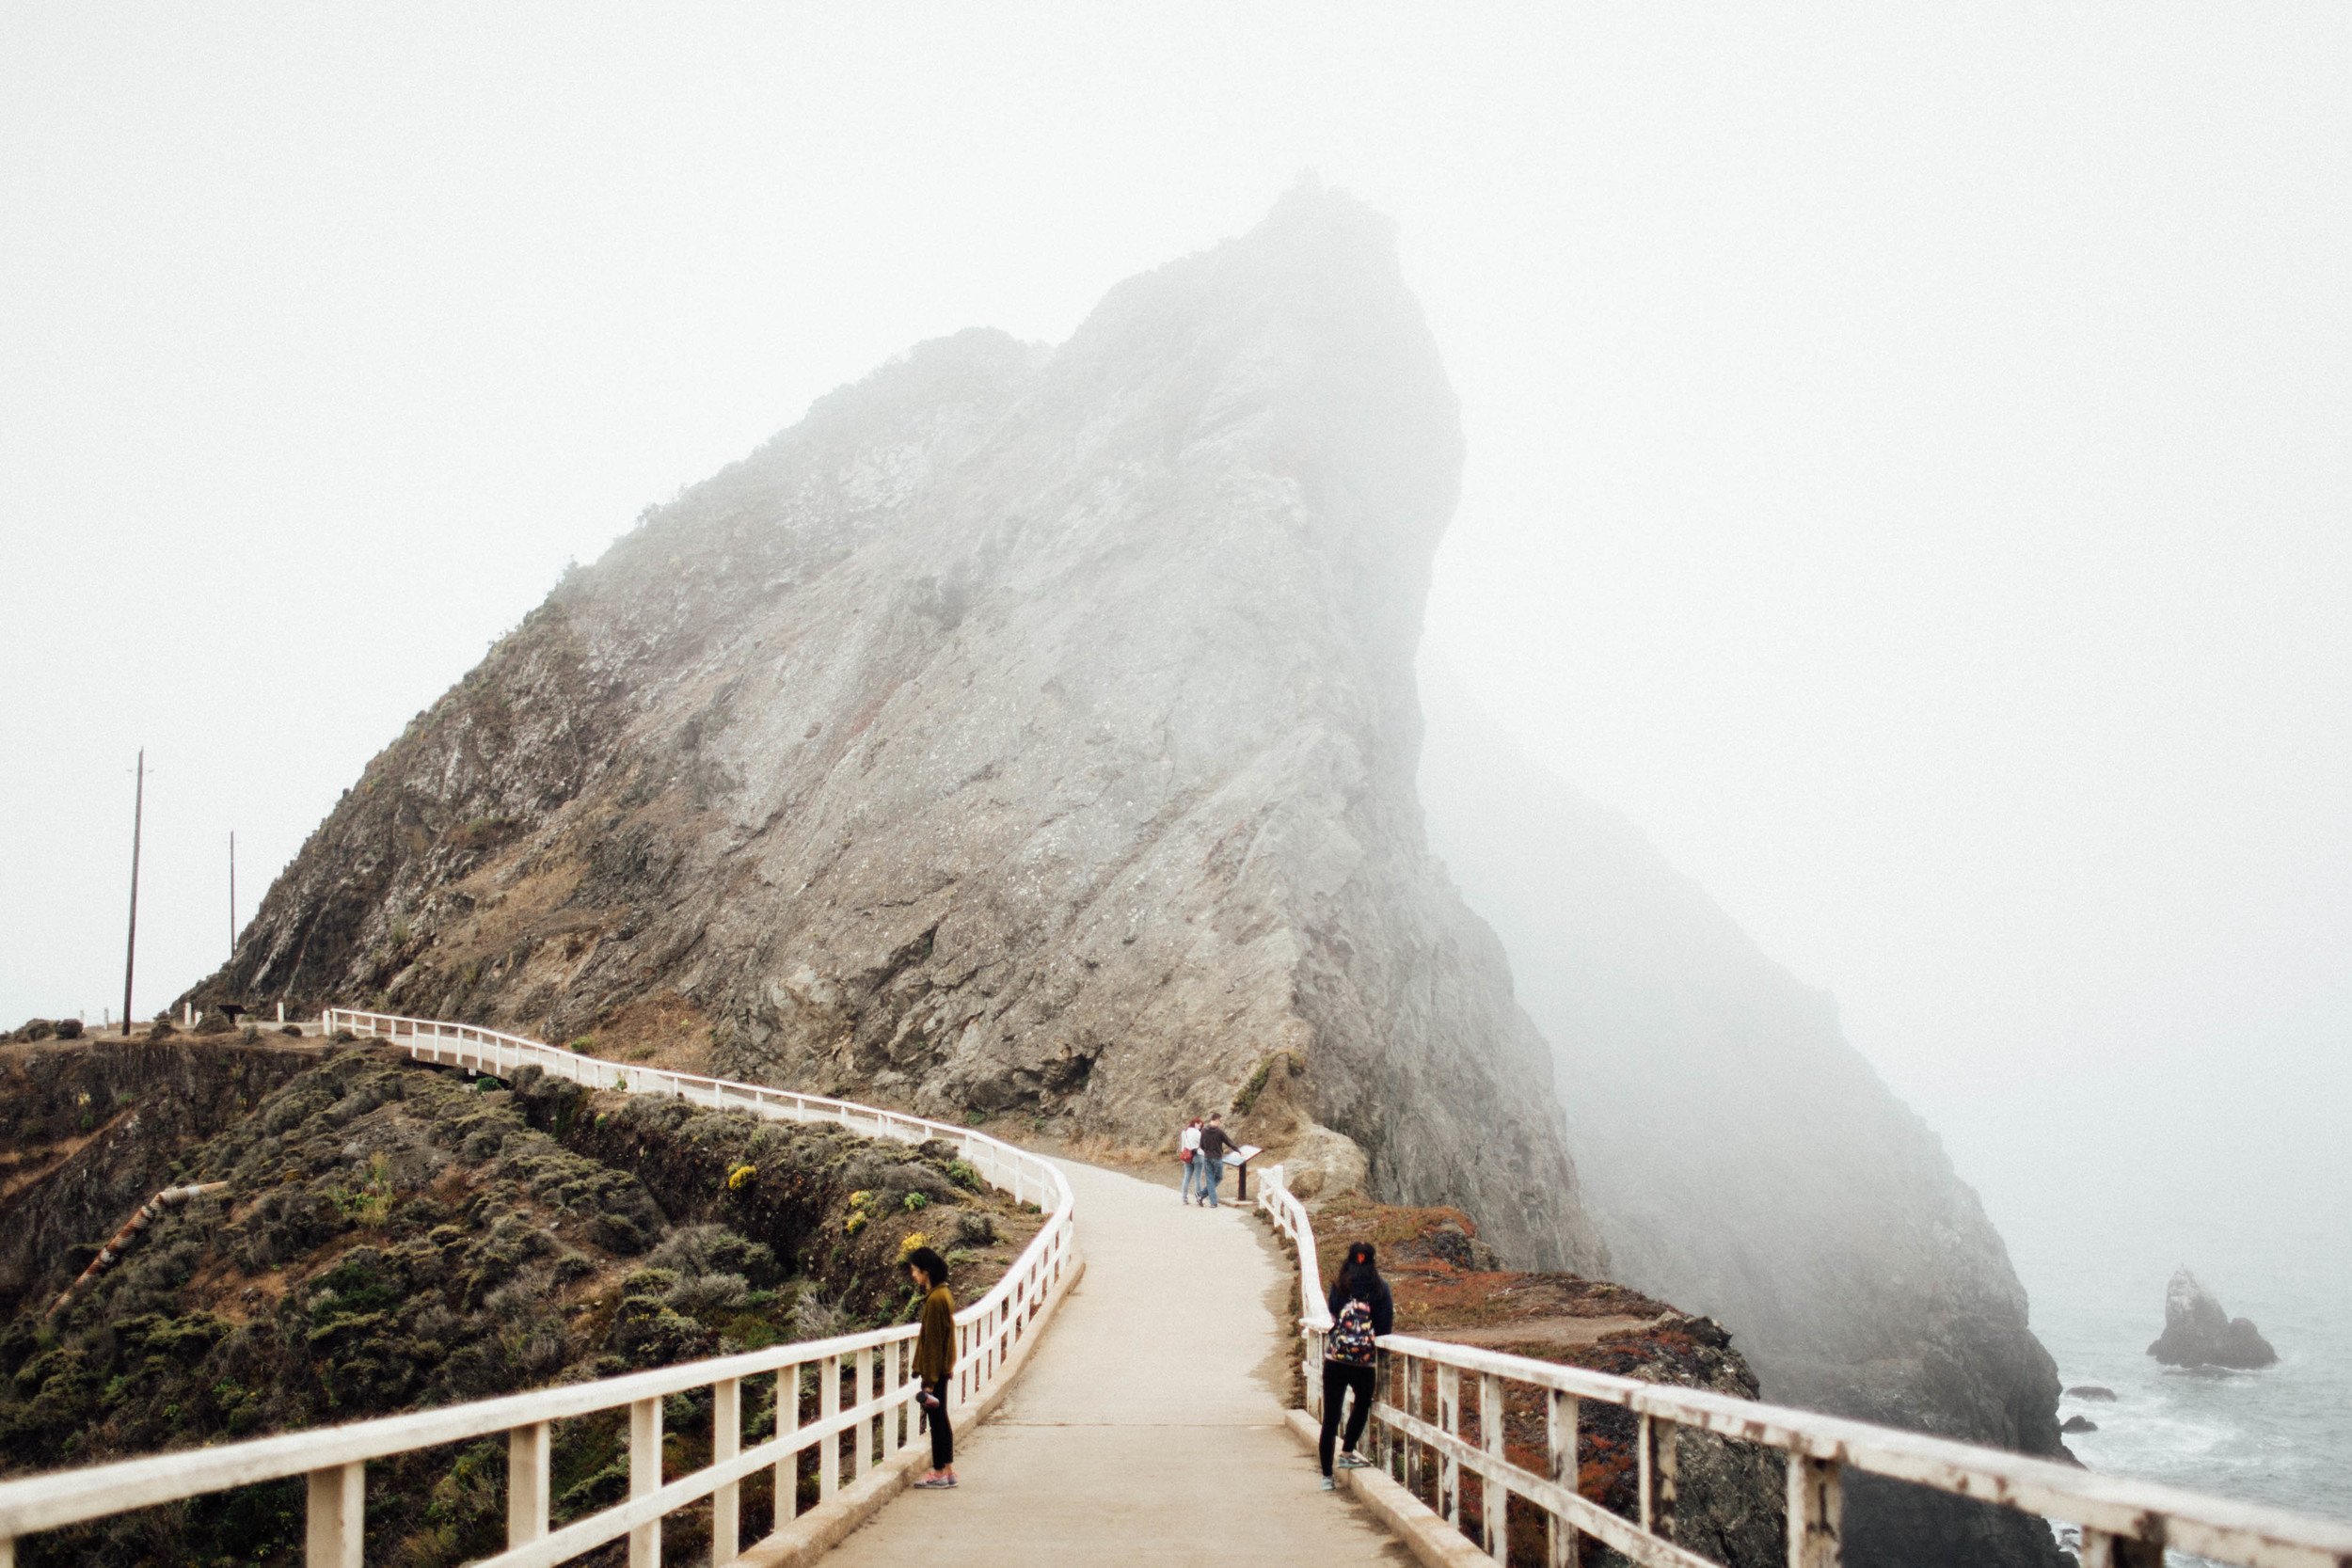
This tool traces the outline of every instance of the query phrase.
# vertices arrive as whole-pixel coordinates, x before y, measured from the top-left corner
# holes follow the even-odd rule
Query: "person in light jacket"
[[[1200,1153],[1202,1122],[1198,1117],[1189,1121],[1180,1135],[1180,1160],[1182,1164],[1182,1196],[1186,1204],[1193,1201],[1195,1191],[1206,1170]]]
[[[918,1403],[930,1431],[933,1463],[930,1471],[913,1484],[923,1489],[954,1488],[958,1483],[953,1465],[953,1434],[947,1409],[947,1390],[954,1370],[954,1298],[946,1284],[948,1265],[933,1248],[922,1245],[908,1255],[907,1265],[912,1283],[924,1296],[919,1334],[912,1369],[919,1384]]]

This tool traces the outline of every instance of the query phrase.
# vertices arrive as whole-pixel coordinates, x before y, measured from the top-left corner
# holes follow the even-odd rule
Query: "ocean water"
[[[2214,1104],[2172,1126],[2081,1115],[2004,1117],[2001,1127],[1956,1117],[1945,1132],[1957,1164],[1984,1199],[2029,1295],[2032,1327],[2055,1357],[2063,1385],[2111,1387],[2114,1402],[2062,1398],[2060,1418],[2081,1414],[2099,1428],[2066,1439],[2076,1457],[2092,1468],[2352,1521],[2352,1154],[2335,1123],[2341,1105],[2280,1107]],[[2233,1316],[2250,1318],[2280,1355],[2276,1367],[2249,1372],[2166,1369],[2145,1353],[2163,1327],[2166,1285],[2185,1263]]]

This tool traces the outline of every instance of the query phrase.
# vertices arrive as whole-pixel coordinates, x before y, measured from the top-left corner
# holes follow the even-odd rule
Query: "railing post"
[[[1653,1533],[1669,1542],[1676,1540],[1677,1527],[1676,1517],[1679,1425],[1672,1420],[1655,1421],[1651,1425],[1651,1440],[1654,1455]]]
[[[737,1457],[741,1449],[740,1384],[738,1379],[723,1379],[713,1384],[713,1465]],[[711,1562],[714,1568],[722,1568],[739,1554],[740,1483],[731,1482],[719,1486],[713,1495]]]
[[[2165,1554],[2163,1544],[2085,1527],[2081,1529],[2080,1568],[2163,1568]]]
[[[840,1408],[841,1356],[836,1354],[825,1357],[819,1363],[819,1422],[827,1422],[838,1415]],[[826,1433],[819,1446],[819,1504],[832,1500],[837,1490],[840,1478],[840,1435],[836,1431]]]
[[[510,1548],[545,1538],[549,1528],[550,1425],[546,1421],[510,1430],[508,1466],[508,1544]]]
[[[863,1405],[882,1393],[880,1347],[868,1346],[857,1354],[852,1381],[853,1404]],[[854,1428],[855,1449],[851,1479],[862,1480],[873,1466],[873,1449],[879,1428],[879,1417],[861,1418]]]
[[[1788,1466],[1788,1568],[1838,1568],[1841,1560],[1842,1493],[1840,1467],[1837,1463],[1791,1454]]]
[[[362,1568],[364,1531],[364,1464],[354,1464],[309,1472],[305,1568]]]
[[[1578,1439],[1579,1401],[1577,1397],[1560,1390],[1547,1390],[1547,1442],[1549,1457],[1549,1479],[1570,1492],[1577,1492],[1580,1476]],[[1579,1557],[1579,1534],[1571,1521],[1557,1514],[1549,1516],[1549,1544],[1548,1568],[1577,1568]]]
[[[1438,1428],[1444,1435],[1459,1440],[1459,1371],[1441,1360],[1437,1365]],[[1459,1528],[1459,1465],[1451,1445],[1440,1445],[1438,1454],[1438,1511],[1449,1526]]]
[[[630,1497],[641,1497],[659,1490],[661,1484],[662,1401],[657,1398],[630,1403],[629,1452]],[[629,1531],[628,1568],[660,1568],[661,1522],[655,1519]]]
[[[1505,1416],[1502,1378],[1493,1374],[1482,1374],[1480,1387],[1480,1417],[1481,1447],[1498,1469],[1505,1459]],[[1487,1552],[1499,1562],[1508,1562],[1507,1490],[1497,1475],[1490,1474],[1481,1480],[1482,1519]]]
[[[771,1530],[782,1530],[797,1514],[799,1449],[786,1450],[774,1466],[775,1499]],[[775,1436],[780,1437],[799,1427],[801,1365],[791,1364],[778,1370],[775,1396]]]
[[[1404,1397],[1397,1402],[1407,1415],[1420,1418],[1423,1412],[1422,1386],[1423,1370],[1420,1359],[1408,1355],[1403,1358],[1405,1379]],[[1404,1438],[1404,1466],[1403,1484],[1417,1497],[1422,1465],[1420,1441],[1408,1435]]]
[[[1653,1420],[1648,1414],[1638,1414],[1636,1419],[1637,1523],[1644,1533],[1654,1533]]]

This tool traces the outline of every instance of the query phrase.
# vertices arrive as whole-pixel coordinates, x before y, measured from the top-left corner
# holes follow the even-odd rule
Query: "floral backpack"
[[[1375,1338],[1370,1307],[1360,1299],[1351,1299],[1343,1303],[1327,1339],[1327,1359],[1345,1365],[1372,1366],[1375,1359]]]

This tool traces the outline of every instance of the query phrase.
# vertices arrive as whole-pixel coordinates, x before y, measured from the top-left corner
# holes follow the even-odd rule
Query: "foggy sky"
[[[1125,8],[72,8],[17,5],[0,34],[0,1021],[119,1005],[133,752],[151,749],[138,1012],[149,1015],[227,952],[226,834],[238,832],[243,915],[371,754],[641,509],[742,454],[824,392],[921,340],[980,323],[1057,341],[1118,278],[1244,230],[1306,167],[1388,210],[1464,403],[1470,467],[1432,592],[1430,642],[1533,754],[1638,824],[1785,963],[1836,996],[1855,1042],[1954,1139],[1963,1160],[2102,1120],[2120,1095],[2177,1108],[2216,1088],[2262,1093],[2307,1126],[2352,1102],[2352,615],[2351,13],[2330,6],[1580,10],[1303,7]]]

